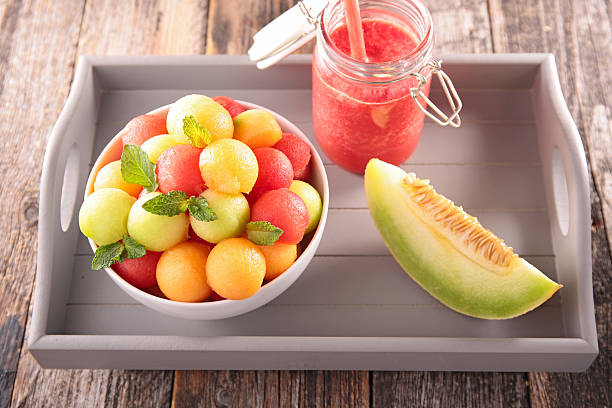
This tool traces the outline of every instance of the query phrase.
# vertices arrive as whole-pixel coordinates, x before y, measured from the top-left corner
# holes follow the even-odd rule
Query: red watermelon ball
[[[134,259],[126,258],[123,262],[115,264],[112,267],[119,276],[132,285],[138,288],[143,289],[150,288],[156,285],[156,267],[161,254],[160,252],[147,251],[147,252],[143,257]]]
[[[281,138],[273,147],[279,150],[285,154],[291,162],[294,172],[294,176],[296,179],[305,180],[310,176],[310,168],[309,166],[311,158],[311,153],[309,145],[298,137],[290,133],[283,133]]]
[[[290,160],[279,150],[269,147],[252,149],[257,159],[259,170],[258,176],[255,184],[249,195],[251,201],[257,200],[261,195],[267,191],[283,188],[289,188],[294,177],[293,170]]]
[[[251,210],[251,221],[266,221],[283,230],[278,242],[289,244],[296,244],[300,242],[309,223],[309,214],[306,206],[303,200],[296,194],[286,188],[282,188],[266,192],[256,201]]]
[[[141,115],[130,120],[126,126],[122,137],[123,145],[129,144],[138,145],[142,145],[146,141],[151,138],[158,135],[167,134],[168,132],[166,126],[166,119],[160,116],[154,115]]]
[[[179,144],[166,149],[159,157],[156,165],[157,181],[159,185],[159,190],[166,195],[169,191],[182,190],[190,196],[198,196],[206,187],[201,175],[199,164],[199,158],[202,150],[191,145],[185,144]]]
[[[217,96],[213,97],[213,101],[214,100],[225,108],[229,112],[231,117],[233,118],[246,110],[243,106],[233,99],[225,96]]]

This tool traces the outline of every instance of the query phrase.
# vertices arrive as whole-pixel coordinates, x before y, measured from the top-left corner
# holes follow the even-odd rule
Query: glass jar
[[[431,78],[432,70],[435,66],[430,64],[434,41],[433,23],[429,10],[418,0],[360,0],[360,7],[364,27],[368,20],[390,24],[404,31],[413,40],[414,48],[396,59],[382,62],[361,62],[342,52],[333,40],[334,33],[345,21],[342,0],[332,0],[320,15],[316,33],[317,41],[313,56],[312,81],[313,125],[317,140],[324,153],[335,163],[348,170],[363,174],[367,162],[373,157],[398,165],[407,160],[417,147],[422,131]],[[394,48],[393,37],[378,35],[385,42],[384,47]]]

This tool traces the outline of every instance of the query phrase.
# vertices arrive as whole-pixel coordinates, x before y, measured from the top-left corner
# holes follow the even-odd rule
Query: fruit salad
[[[94,174],[93,192],[86,197],[79,212],[79,223],[82,233],[93,241],[97,247],[92,263],[92,269],[110,268],[128,283],[147,292],[178,302],[196,302],[245,299],[257,293],[263,285],[287,271],[296,260],[301,248],[318,225],[323,207],[320,193],[309,183],[311,155],[310,146],[297,136],[283,131],[273,115],[263,109],[247,109],[233,99],[223,96],[186,95],[172,104],[165,117],[158,115],[141,115],[128,122],[121,134],[121,159],[108,162]]]

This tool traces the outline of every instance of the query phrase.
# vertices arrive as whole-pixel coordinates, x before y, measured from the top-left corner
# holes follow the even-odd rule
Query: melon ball
[[[188,218],[185,214],[181,214],[170,217],[151,213],[143,209],[142,205],[149,200],[161,194],[157,191],[143,196],[136,201],[130,210],[127,222],[127,228],[129,235],[139,243],[144,246],[147,251],[154,251],[161,252],[170,248],[187,239],[189,224]]]
[[[124,180],[121,171],[121,161],[113,161],[101,168],[96,176],[94,184],[94,192],[106,188],[116,188],[124,191],[132,196],[138,196],[143,189],[141,185],[128,183]]]
[[[303,200],[296,194],[286,188],[276,189],[264,193],[255,203],[251,212],[251,221],[266,221],[283,230],[278,242],[289,244],[297,244],[301,240],[309,223],[309,215],[308,210]]]
[[[289,160],[283,153],[276,149],[268,147],[263,148],[258,148],[253,150],[258,162],[259,171],[257,180],[249,196],[251,200],[255,200],[265,192],[271,190],[282,188],[289,188],[293,179],[293,169]]]
[[[163,152],[167,149],[180,143],[173,136],[166,134],[155,136],[143,143],[141,147],[147,154],[152,163],[157,163],[158,159]]]
[[[182,190],[190,196],[198,196],[206,187],[199,168],[199,161],[202,150],[189,144],[178,144],[165,150],[160,156],[157,162],[156,167],[157,181],[159,185],[159,190],[166,195],[169,191]]]
[[[247,193],[251,191],[258,177],[258,165],[256,157],[251,149],[243,143],[234,139],[221,139],[211,143],[204,148],[199,158],[199,167],[202,178],[208,188],[230,194]]]
[[[116,188],[102,188],[87,196],[81,206],[79,213],[79,225],[83,234],[94,241],[98,245],[102,246],[116,242],[122,239],[128,232],[127,224],[128,222],[128,215],[135,203],[136,199],[124,191]]]
[[[227,238],[240,236],[245,230],[246,225],[249,221],[250,217],[250,207],[245,197],[241,194],[226,194],[210,189],[208,189],[200,195],[206,199],[210,206],[217,216],[217,219],[213,221],[199,221],[190,215],[190,221],[191,227],[197,236],[208,242],[217,243]]]
[[[244,112],[238,115],[234,118],[234,132],[233,137],[245,143],[252,149],[263,147],[271,147],[281,139],[282,131],[279,125],[273,115],[267,111],[259,109],[252,109]]]
[[[155,136],[168,133],[166,126],[166,122],[164,118],[156,115],[141,115],[130,120],[124,129],[124,132],[122,138],[123,145],[129,144],[136,145],[142,145],[146,141]]]
[[[150,288],[156,285],[156,269],[161,253],[149,251],[143,257],[134,259],[127,258],[120,263],[113,264],[112,268],[120,277],[133,286],[142,289]]]
[[[193,116],[199,124],[209,131],[213,140],[225,138],[232,138],[234,130],[232,118],[228,111],[222,106],[211,98],[203,95],[192,94],[183,97],[178,100],[170,107],[167,118],[167,123],[168,133],[172,135],[179,141],[185,143],[189,143],[189,139],[185,135],[183,129],[183,119],[187,116]]]
[[[293,244],[285,244],[277,241],[273,245],[265,246],[258,246],[264,255],[266,263],[266,267],[265,280],[270,281],[283,273],[294,263],[297,257],[297,245]]]
[[[214,100],[225,108],[229,112],[231,117],[233,118],[246,110],[243,106],[233,99],[225,96],[217,96],[212,98]]]
[[[309,145],[304,141],[298,137],[290,133],[283,133],[281,138],[273,147],[283,152],[287,156],[291,163],[294,171],[294,178],[301,180],[307,180],[310,174],[310,169],[311,153]]]
[[[214,247],[209,254],[206,267],[209,287],[224,298],[236,300],[248,298],[256,293],[262,285],[266,270],[266,262],[262,251],[250,241],[244,238],[231,238],[221,242]]]
[[[210,251],[207,245],[193,242],[183,242],[165,251],[161,256],[157,265],[156,273],[156,277],[159,288],[168,299],[183,302],[201,302],[208,298],[211,294],[211,290],[207,283],[207,261]]]
[[[308,210],[310,220],[308,226],[305,231],[306,234],[314,230],[318,225],[322,212],[322,201],[320,196],[316,189],[311,185],[303,181],[298,180],[294,180],[289,188],[293,192],[302,198]]]

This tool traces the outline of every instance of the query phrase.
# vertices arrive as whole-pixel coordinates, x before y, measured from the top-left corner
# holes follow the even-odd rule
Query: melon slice
[[[516,317],[536,308],[552,296],[561,286],[547,277],[536,268],[513,252],[512,248],[451,201],[435,191],[427,180],[422,180],[398,167],[373,158],[368,164],[365,171],[365,189],[369,210],[387,246],[396,260],[411,277],[435,298],[453,310],[470,316],[487,319],[506,319]]]

